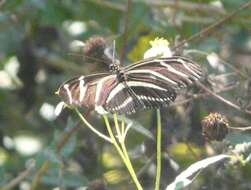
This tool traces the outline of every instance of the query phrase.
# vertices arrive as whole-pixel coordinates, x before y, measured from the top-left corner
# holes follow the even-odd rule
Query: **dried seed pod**
[[[202,123],[202,134],[206,140],[207,141],[212,141],[214,140],[219,141],[223,140],[228,133],[229,124],[227,118],[222,115],[218,113],[211,113],[203,119],[201,123]]]
[[[118,60],[112,55],[115,55],[113,51],[115,51],[113,48],[107,45],[107,41],[102,37],[96,36],[89,39],[85,42],[85,47],[84,45],[83,51],[86,60],[93,63],[98,63],[101,67],[100,63],[103,63],[103,67],[104,66],[107,68],[109,68],[110,64],[114,62],[118,62]]]
[[[104,38],[96,36],[97,37],[93,37],[89,39],[85,42],[85,45],[83,49],[84,54],[89,57],[100,58],[102,58],[103,55],[106,47],[106,42]]]
[[[97,180],[92,181],[88,186],[87,190],[108,190],[106,187],[106,185],[104,181],[100,179],[95,179]]]

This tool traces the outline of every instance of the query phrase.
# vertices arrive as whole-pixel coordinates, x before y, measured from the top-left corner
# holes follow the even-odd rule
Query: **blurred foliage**
[[[79,120],[74,113],[65,109],[58,118],[54,114],[54,108],[60,100],[53,94],[62,82],[76,75],[93,73],[108,70],[107,66],[86,61],[81,48],[74,46],[74,40],[84,41],[93,36],[103,36],[109,44],[115,39],[118,56],[123,50],[126,56],[125,64],[142,59],[143,54],[149,47],[149,41],[157,37],[163,37],[169,40],[172,47],[173,46],[233,11],[247,0],[215,0],[163,1],[153,1],[133,0],[127,14],[127,0],[64,0],[60,1],[54,0],[1,0],[0,5],[0,115],[0,188],[25,190],[30,188],[35,189],[52,189],[58,187],[68,189],[77,189],[88,186],[92,189],[134,189],[133,184],[129,183],[129,176],[113,148],[86,128],[82,128]],[[196,61],[207,71],[205,85],[225,98],[239,106],[241,110],[236,110],[196,87],[182,93],[173,106],[162,110],[163,142],[163,150],[162,189],[172,182],[181,170],[197,161],[208,156],[235,151],[235,147],[251,144],[251,135],[248,131],[240,132],[233,131],[223,142],[209,143],[204,141],[201,134],[201,119],[211,112],[219,112],[228,118],[232,127],[251,126],[251,116],[243,110],[251,111],[251,18],[251,8],[241,11],[229,21],[214,29],[214,32],[188,44],[185,48],[178,49],[176,53],[192,57]],[[133,164],[145,189],[153,189],[155,174],[155,136],[156,120],[154,111],[142,111],[127,118],[133,123],[126,141]],[[250,189],[251,174],[250,157],[250,149],[244,148],[238,151],[246,162],[230,164],[224,168],[214,167],[203,172],[199,179],[193,182],[191,189],[228,189],[243,190]],[[99,130],[106,133],[103,121],[97,114],[84,109],[83,112],[88,120]],[[13,180],[23,175],[27,171],[22,179],[13,185]],[[125,49],[123,49],[125,38],[127,39]],[[30,164],[33,160],[36,163],[34,167]],[[126,24],[129,30],[124,33]],[[183,100],[190,100],[180,105]],[[197,94],[197,98],[192,95]]]

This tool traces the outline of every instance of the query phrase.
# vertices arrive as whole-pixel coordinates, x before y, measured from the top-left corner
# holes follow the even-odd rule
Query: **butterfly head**
[[[118,73],[118,72],[120,69],[119,64],[113,63],[115,64],[110,64],[109,67],[110,72],[114,73]]]

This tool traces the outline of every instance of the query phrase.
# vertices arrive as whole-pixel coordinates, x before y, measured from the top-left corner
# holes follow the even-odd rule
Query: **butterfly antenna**
[[[112,55],[112,63],[115,64],[115,54],[116,42],[117,41],[113,40],[113,44]]]
[[[86,58],[92,61],[96,61],[97,62],[109,64],[109,62],[104,60],[101,60],[101,59],[86,55],[82,55],[75,53],[66,53],[71,56],[76,56]]]

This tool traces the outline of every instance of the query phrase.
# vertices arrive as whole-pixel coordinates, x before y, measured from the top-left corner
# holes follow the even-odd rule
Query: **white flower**
[[[65,106],[65,104],[62,100],[60,103],[58,103],[54,111],[55,115],[55,116],[59,116]]]
[[[145,59],[158,56],[165,57],[172,57],[172,53],[169,47],[169,43],[166,39],[162,38],[156,38],[152,41],[150,41],[150,43],[152,47],[145,52],[144,55],[144,59]]]
[[[54,113],[55,108],[54,106],[50,104],[45,102],[41,107],[39,111],[40,114],[43,118],[49,120],[47,121],[52,121],[56,118],[55,111]]]
[[[65,21],[63,24],[64,29],[70,34],[70,35],[75,36],[79,35],[85,32],[86,32],[86,23],[81,21]]]
[[[215,53],[214,52],[210,53],[208,56],[207,54],[207,59],[209,63],[212,67],[212,68],[216,69],[221,72],[224,72],[225,71],[225,67],[221,62],[220,64],[220,59],[218,55]]]

